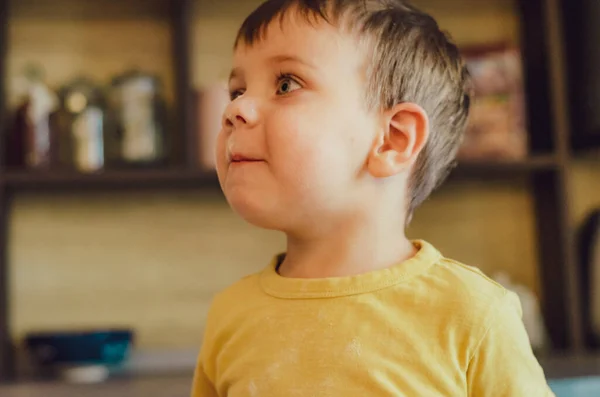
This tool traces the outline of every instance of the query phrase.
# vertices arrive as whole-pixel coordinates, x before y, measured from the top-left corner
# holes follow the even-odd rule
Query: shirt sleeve
[[[214,332],[215,312],[214,301],[209,310],[207,317],[202,344],[194,374],[191,397],[219,397],[215,386],[209,374],[214,374],[210,371],[215,368],[212,364],[212,355],[211,351],[214,347],[215,343],[213,334]]]
[[[542,369],[533,353],[522,319],[522,310],[518,296],[509,291],[501,300],[493,312],[489,322],[489,326],[470,360],[467,372],[468,392],[469,396],[483,397],[487,396],[502,397],[524,396],[531,397],[554,397],[553,393],[549,387]]]
[[[191,397],[219,397],[213,385],[208,378],[204,370],[201,360],[200,359],[195,371]]]

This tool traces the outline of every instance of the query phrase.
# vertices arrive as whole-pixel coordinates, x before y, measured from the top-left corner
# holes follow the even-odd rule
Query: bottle
[[[166,157],[165,107],[161,92],[161,86],[159,80],[154,76],[140,72],[134,71],[117,76],[113,81],[109,93],[111,121],[111,129],[117,143],[117,149],[115,155],[117,162],[121,165],[148,166],[161,164]]]
[[[101,89],[91,81],[85,78],[77,78],[61,90],[62,105],[60,113],[55,115],[55,125],[58,131],[60,146],[62,148],[60,158],[62,164],[71,166],[81,172],[94,172],[102,170],[105,165],[105,145],[104,141],[106,114],[104,100]]]
[[[21,103],[16,110],[12,134],[9,144],[8,152],[15,153],[9,156],[9,164],[18,166],[22,165],[31,169],[48,169],[51,164],[52,152],[56,150],[55,142],[51,133],[50,122],[50,116],[59,106],[58,96],[45,84],[42,69],[33,65],[26,67],[22,76],[17,79],[16,83],[18,95],[22,97]]]

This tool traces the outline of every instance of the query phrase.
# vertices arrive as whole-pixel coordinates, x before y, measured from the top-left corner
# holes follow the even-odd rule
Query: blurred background
[[[243,276],[260,269],[285,246],[283,236],[248,226],[229,210],[216,181],[212,148],[227,95],[225,90],[236,32],[243,19],[259,4],[259,0],[0,0],[0,161],[0,379],[8,385],[2,395],[35,395],[35,380],[45,379],[45,395],[69,395],[60,383],[103,380],[107,374],[97,368],[107,359],[118,381],[107,382],[111,395],[186,395],[202,335],[206,311],[214,294]],[[427,239],[448,256],[474,266],[520,294],[529,338],[552,380],[560,380],[600,373],[596,350],[600,336],[600,104],[600,30],[600,3],[594,0],[414,0],[415,4],[432,13],[460,46],[474,78],[477,98],[458,164],[447,183],[418,211],[409,229],[410,237]],[[84,361],[88,373],[63,372],[63,381],[52,382],[46,370],[57,365],[70,369]],[[89,357],[68,356],[74,345]],[[96,395],[97,385],[76,395]]]

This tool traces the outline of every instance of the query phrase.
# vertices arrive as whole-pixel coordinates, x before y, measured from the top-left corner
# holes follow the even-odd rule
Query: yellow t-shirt
[[[517,297],[475,269],[445,258],[431,245],[423,241],[415,241],[418,251],[414,257],[391,268],[351,277],[320,279],[294,279],[281,277],[276,270],[278,259],[262,272],[244,279],[217,296],[211,307],[193,386],[192,397],[348,397],[521,396],[525,397],[552,396],[542,369],[533,355],[521,317],[521,307]]]

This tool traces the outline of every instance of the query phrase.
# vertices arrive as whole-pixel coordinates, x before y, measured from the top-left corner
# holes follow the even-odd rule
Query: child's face
[[[229,88],[234,99],[226,110],[217,145],[217,170],[224,193],[232,207],[247,220],[259,226],[291,233],[306,233],[316,226],[332,225],[347,216],[352,216],[365,201],[360,181],[365,173],[365,162],[372,147],[379,121],[375,113],[368,110],[365,98],[365,53],[354,38],[323,22],[310,24],[290,11],[281,24],[278,19],[269,26],[265,38],[250,46],[240,43],[235,52]]]

